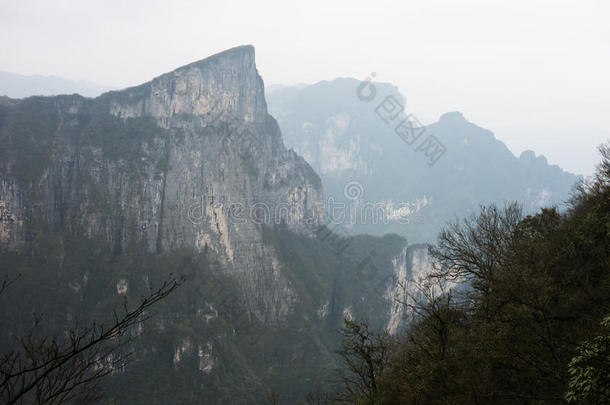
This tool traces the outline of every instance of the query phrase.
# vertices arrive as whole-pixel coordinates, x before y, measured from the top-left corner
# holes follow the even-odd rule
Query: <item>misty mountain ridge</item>
[[[267,94],[269,108],[281,127],[286,145],[295,149],[321,176],[327,204],[339,201],[347,205],[348,217],[342,221],[353,232],[379,235],[390,232],[398,233],[413,242],[433,242],[445,222],[471,214],[482,204],[516,201],[522,204],[526,212],[531,213],[544,206],[564,206],[578,177],[548,163],[544,156],[537,156],[531,151],[524,151],[518,158],[490,131],[470,122],[459,112],[447,112],[436,122],[425,126],[407,111],[402,111],[405,99],[391,83],[368,83],[374,88],[375,100],[360,99],[357,93],[363,82],[352,78],[340,78],[299,88],[289,87]],[[430,139],[437,143],[440,152],[432,163],[424,152]],[[348,184],[358,187],[358,197],[345,195]],[[371,217],[370,211],[380,212]]]
[[[21,98],[33,96],[49,96],[67,94],[79,94],[86,97],[96,97],[105,92],[117,89],[113,87],[81,80],[75,81],[56,76],[30,75],[25,75],[9,72],[0,71],[0,95],[15,98]]]

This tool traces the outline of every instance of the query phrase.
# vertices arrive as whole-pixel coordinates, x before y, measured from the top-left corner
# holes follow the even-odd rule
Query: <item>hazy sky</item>
[[[286,1],[106,1],[0,0],[0,70],[29,74],[56,75],[75,80],[85,80],[118,87],[134,85],[185,64],[237,45],[252,44],[256,47],[258,68],[266,83],[309,83],[341,77],[363,78],[375,71],[378,80],[395,83],[407,98],[407,108],[423,122],[433,122],[445,111],[459,110],[472,122],[492,130],[517,156],[523,149],[532,149],[547,156],[549,161],[577,173],[590,174],[597,159],[596,146],[610,137],[610,2],[601,0],[453,1],[301,1],[296,4]]]

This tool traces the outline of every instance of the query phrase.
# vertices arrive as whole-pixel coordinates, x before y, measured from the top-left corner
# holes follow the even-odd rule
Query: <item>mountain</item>
[[[265,94],[269,94],[275,91],[284,89],[289,88],[295,88],[299,89],[300,88],[306,87],[309,85],[305,83],[299,83],[294,85],[288,86],[280,84],[273,84],[265,86]]]
[[[470,122],[459,112],[446,113],[436,123],[424,125],[403,108],[405,100],[396,87],[387,83],[362,82],[350,77],[316,83],[306,87],[286,87],[267,94],[270,112],[278,120],[286,144],[301,154],[321,177],[326,197],[326,213],[330,221],[343,224],[350,232],[380,235],[391,232],[407,237],[411,243],[432,243],[445,222],[476,212],[479,204],[502,203],[508,200],[519,201],[527,212],[533,212],[542,206],[563,205],[578,177],[546,162],[545,158],[527,150],[517,158],[491,132]]]
[[[426,246],[409,246],[401,236],[352,236],[323,221],[322,181],[302,157],[284,147],[279,126],[267,110],[263,82],[256,69],[254,47],[243,45],[169,72],[137,87],[106,93],[93,99],[75,95],[18,99],[0,98],[0,257],[2,276],[19,273],[23,276],[0,296],[0,347],[12,347],[15,331],[30,329],[33,314],[44,313],[44,332],[59,335],[74,325],[108,321],[125,298],[132,303],[171,273],[186,276],[185,286],[157,306],[157,314],[133,333],[132,360],[125,369],[115,370],[106,384],[109,401],[118,404],[217,403],[260,403],[269,391],[279,392],[290,404],[300,400],[317,384],[324,384],[336,365],[337,331],[345,317],[370,318],[372,324],[398,332],[405,314],[393,299],[405,295],[400,286],[427,269]]]
[[[42,95],[47,96],[65,94],[79,94],[86,97],[94,97],[114,89],[111,87],[84,81],[74,81],[55,76],[29,75],[23,75],[15,73],[0,71],[0,95],[16,98],[22,98],[37,95]]]
[[[60,336],[75,325],[108,322],[125,299],[133,303],[172,273],[186,277],[187,283],[156,307],[156,315],[132,332],[131,361],[104,381],[109,404],[224,403],[262,403],[269,392],[277,393],[288,403],[300,402],[316,385],[325,385],[337,365],[338,329],[345,318],[364,319],[396,335],[411,315],[403,303],[412,292],[411,280],[431,270],[426,245],[407,243],[432,240],[444,219],[477,210],[477,203],[518,198],[529,209],[564,199],[575,177],[528,151],[516,158],[488,131],[471,124],[459,113],[446,113],[439,122],[422,128],[410,121],[396,134],[395,102],[403,102],[395,87],[381,83],[361,83],[351,79],[276,89],[268,95],[271,112],[278,117],[280,126],[268,111],[263,81],[256,69],[254,47],[242,45],[177,69],[138,86],[89,98],[77,95],[15,99],[0,96],[0,276],[23,275],[0,295],[0,347],[11,348],[17,331],[29,330],[36,316],[41,332]],[[421,146],[421,139],[436,139],[437,143]],[[378,102],[393,94],[390,104]],[[373,88],[378,101],[369,99]]]

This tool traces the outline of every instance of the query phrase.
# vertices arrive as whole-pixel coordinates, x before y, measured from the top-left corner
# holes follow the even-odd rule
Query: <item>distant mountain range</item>
[[[563,205],[578,177],[548,163],[545,157],[526,150],[518,158],[490,131],[471,123],[459,112],[447,112],[435,123],[425,126],[407,111],[403,112],[404,98],[393,85],[386,83],[366,83],[349,77],[309,85],[279,88],[266,92],[269,110],[281,127],[285,144],[304,157],[322,179],[329,219],[340,222],[353,232],[379,235],[391,232],[407,237],[409,242],[422,243],[433,242],[442,226],[448,221],[477,211],[480,204],[499,203],[512,200],[522,203],[526,212],[532,212],[543,206]]]
[[[265,87],[265,93],[268,94],[272,93],[272,92],[289,88],[300,89],[309,86],[308,84],[304,83],[296,83],[298,84],[290,85],[275,84],[267,85]]]
[[[0,71],[0,96],[7,96],[13,98],[21,98],[38,95],[47,96],[66,94],[79,94],[86,97],[95,97],[105,92],[116,89],[111,87],[84,81],[74,81],[55,76],[29,75],[23,75],[15,73]]]

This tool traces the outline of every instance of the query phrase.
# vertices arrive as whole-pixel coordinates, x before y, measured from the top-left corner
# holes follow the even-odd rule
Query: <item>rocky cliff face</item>
[[[118,92],[111,92],[105,96],[110,100],[112,114],[125,118],[129,117],[152,116],[167,127],[171,127],[171,118],[183,114],[191,116],[208,117],[215,114],[240,120],[247,123],[258,123],[265,124],[267,120],[267,108],[265,100],[263,82],[256,69],[254,49],[252,46],[243,46],[228,50],[203,60],[187,65],[153,80],[140,86]]]
[[[256,70],[253,47],[245,46],[232,49],[183,67],[136,87],[105,94],[93,100],[77,96],[37,97],[21,100],[1,99],[0,104],[0,139],[4,146],[0,154],[0,249],[19,251],[56,232],[65,232],[103,241],[115,253],[142,248],[152,253],[161,253],[184,248],[210,252],[218,271],[233,278],[239,285],[243,302],[249,312],[263,322],[272,323],[286,317],[298,296],[284,275],[275,250],[263,238],[265,230],[285,223],[292,231],[307,233],[306,222],[316,223],[322,214],[322,193],[320,180],[304,160],[284,147],[277,123],[267,112],[262,81]]]
[[[21,100],[0,99],[0,269],[25,276],[0,298],[0,345],[14,342],[13,329],[29,327],[29,316],[40,308],[49,309],[53,333],[61,334],[75,321],[101,321],[126,299],[133,302],[170,273],[187,275],[188,282],[156,307],[157,317],[138,327],[133,359],[126,369],[110,378],[115,403],[263,403],[271,389],[282,394],[288,403],[299,403],[314,386],[325,384],[336,362],[337,334],[345,316],[368,320],[397,334],[409,316],[398,300],[408,295],[411,278],[427,271],[425,247],[408,247],[406,240],[396,235],[375,237],[319,226],[323,208],[321,181],[303,159],[284,147],[278,125],[267,112],[262,81],[255,68],[253,47],[239,47],[186,66],[137,87],[108,93],[92,100],[81,96],[33,97]]]

